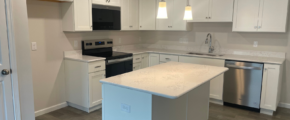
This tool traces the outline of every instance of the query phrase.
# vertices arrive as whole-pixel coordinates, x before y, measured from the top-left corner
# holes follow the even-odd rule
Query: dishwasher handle
[[[255,70],[260,70],[263,68],[258,67],[244,66],[239,66],[230,64],[226,64],[225,68],[226,67],[233,68],[242,69]]]

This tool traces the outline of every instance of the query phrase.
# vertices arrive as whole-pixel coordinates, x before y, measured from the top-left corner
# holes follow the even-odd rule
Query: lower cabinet
[[[149,57],[147,53],[143,54],[135,55],[133,57],[133,71],[141,69],[148,67],[149,67]]]
[[[268,64],[264,64],[264,69],[263,78],[262,89],[261,102],[260,107],[263,109],[274,111],[276,111],[277,108],[280,101],[281,90],[282,82],[282,74],[283,66],[281,65]]]
[[[179,62],[179,56],[174,55],[170,55],[162,54],[160,56],[160,64],[165,63],[172,61]]]
[[[89,86],[90,100],[89,98],[90,102],[88,103],[90,103],[90,107],[92,107],[102,104],[102,83],[101,85],[100,80],[105,78],[105,71],[100,71],[98,72],[90,73],[89,76],[89,84],[90,88]]]
[[[91,62],[90,63],[78,61],[70,60],[65,60],[65,74],[66,94],[67,102],[69,106],[85,111],[89,113],[93,111],[101,108],[102,104],[102,91],[101,84],[99,81],[104,78],[105,78],[105,61],[101,61]]]
[[[225,60],[214,59],[204,58],[192,57],[180,56],[179,58],[179,62],[188,63],[199,64],[208,65],[224,67],[225,61]],[[218,100],[222,100],[223,94],[223,88],[224,76],[223,74],[217,77],[212,80],[211,79],[210,86],[210,98],[216,99]]]
[[[152,66],[158,65],[160,61],[160,55],[158,54],[149,54],[149,64],[150,68]]]

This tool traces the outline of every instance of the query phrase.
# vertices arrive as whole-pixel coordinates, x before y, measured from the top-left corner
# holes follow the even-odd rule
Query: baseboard
[[[286,108],[290,109],[290,103],[279,103],[279,107]]]
[[[66,102],[59,104],[46,108],[41,110],[35,111],[35,117],[40,116],[44,114],[46,114],[59,109],[63,108],[68,106]]]
[[[210,100],[210,103],[218,104],[219,105],[223,105],[223,101],[222,100],[218,100],[216,99],[210,98],[209,102]]]

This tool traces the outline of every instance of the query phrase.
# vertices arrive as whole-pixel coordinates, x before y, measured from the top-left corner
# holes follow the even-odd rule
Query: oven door
[[[108,60],[106,66],[106,78],[118,75],[129,72],[133,71],[133,58],[131,57],[127,57],[129,58],[125,58],[110,60]]]

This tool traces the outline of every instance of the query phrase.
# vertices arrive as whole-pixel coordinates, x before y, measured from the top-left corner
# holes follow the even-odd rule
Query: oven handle
[[[243,66],[240,66],[228,64],[227,63],[225,67],[233,68],[242,69],[255,70],[261,70],[261,68],[259,67]]]
[[[107,65],[118,63],[126,61],[133,60],[133,57],[126,57],[128,58],[116,59],[112,60],[108,60]]]

